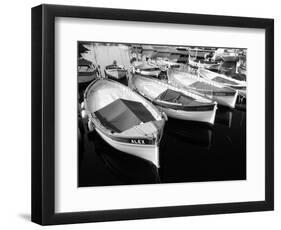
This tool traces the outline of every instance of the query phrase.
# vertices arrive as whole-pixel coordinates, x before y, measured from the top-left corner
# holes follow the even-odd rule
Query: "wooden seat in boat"
[[[159,130],[159,126],[156,124],[162,121],[149,121],[151,122],[142,123],[122,132],[122,136],[127,136],[131,137],[136,136],[151,136],[153,134],[158,132]]]

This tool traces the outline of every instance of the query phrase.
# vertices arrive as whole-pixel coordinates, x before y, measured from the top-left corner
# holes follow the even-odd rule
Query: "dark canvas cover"
[[[190,97],[189,97],[185,95],[180,92],[169,89],[168,89],[161,94],[160,93],[159,99],[165,101],[176,103],[180,103],[184,105],[186,105],[194,101],[194,98]]]
[[[221,67],[228,68],[235,68],[236,66],[236,61],[226,61],[222,63]]]
[[[119,133],[131,128],[136,125],[139,125],[142,121],[143,123],[155,120],[152,114],[146,108],[142,103],[134,101],[122,99],[117,99],[111,103],[106,106],[95,112],[95,114],[104,126],[110,129],[115,132]]]
[[[233,93],[234,95],[234,91],[228,88],[222,87],[224,88],[220,88],[210,84],[208,84],[204,82],[198,81],[199,82],[195,82],[189,86],[192,87],[193,87],[199,90],[206,90],[214,92],[224,92]]]
[[[207,103],[201,102],[192,97],[190,97],[180,92],[169,89],[168,89],[161,94],[160,94],[158,98],[162,101],[164,101],[176,103],[180,104],[180,106],[176,105],[166,105],[162,103],[164,102],[159,102],[157,103],[161,106],[172,108],[174,109],[187,110],[191,110],[195,111],[202,110],[200,111],[213,109],[214,104],[212,103]]]
[[[213,80],[217,82],[230,84],[235,85],[239,85],[235,82],[218,76],[212,79]]]

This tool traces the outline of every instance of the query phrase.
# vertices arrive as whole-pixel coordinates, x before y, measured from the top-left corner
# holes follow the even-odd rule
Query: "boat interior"
[[[96,82],[86,91],[85,95],[86,103],[88,111],[96,117],[103,125],[106,129],[110,130],[110,133],[118,133],[124,136],[148,136],[158,131],[163,119],[160,113],[144,99],[126,87],[113,81],[101,79]]]
[[[204,69],[200,69],[199,72],[202,77],[205,77],[210,79],[216,82],[222,83],[230,85],[245,85],[245,82],[234,79],[231,78],[221,74],[215,73],[211,71]]]
[[[125,69],[120,66],[116,65],[108,65],[110,66],[106,66],[105,69],[110,70],[123,70]]]
[[[160,100],[160,101],[172,103],[186,106],[193,105],[198,105],[201,103],[210,103],[210,100],[199,96],[192,93],[183,91],[164,82],[146,77],[135,75],[132,79],[132,83],[135,88],[145,96],[151,100]]]
[[[232,89],[224,87],[224,86],[208,79],[198,77],[198,75],[187,72],[182,72],[176,71],[172,70],[174,71],[169,71],[168,76],[169,81],[175,82],[179,82],[183,85],[192,89],[196,89],[196,91],[200,91],[200,90],[204,91],[215,92],[222,92],[220,91],[227,92],[234,92]]]

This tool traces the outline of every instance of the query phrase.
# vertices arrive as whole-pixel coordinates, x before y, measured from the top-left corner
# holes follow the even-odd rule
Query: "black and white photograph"
[[[188,46],[157,44],[125,43],[98,41],[77,41],[77,107],[78,147],[78,187],[126,185],[217,181],[246,180],[246,162],[247,154],[246,150],[247,76],[247,47],[218,47],[202,46]]]
[[[194,222],[192,216],[211,215],[215,225],[219,221],[214,219],[219,214],[241,213],[248,212],[259,212],[259,214],[243,215],[250,225],[262,216],[262,211],[274,211],[274,28],[274,19],[267,17],[224,15],[205,14],[199,10],[185,12],[156,9],[113,8],[41,4],[32,8],[31,39],[31,148],[31,221],[41,225],[72,224],[109,221],[134,220],[190,216],[188,221]],[[228,228],[230,221],[225,214],[223,229]],[[234,223],[246,223],[240,218]],[[270,222],[268,218],[263,227]],[[237,229],[238,225],[230,225]]]

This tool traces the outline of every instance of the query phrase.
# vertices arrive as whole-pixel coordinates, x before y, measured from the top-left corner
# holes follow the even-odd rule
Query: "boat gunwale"
[[[216,102],[212,103],[209,105],[200,105],[196,106],[196,105],[191,106],[179,104],[177,103],[172,103],[174,104],[161,100],[158,99],[152,102],[155,104],[155,105],[176,110],[195,112],[212,111],[217,104]],[[166,106],[165,104],[170,104]],[[160,103],[157,102],[159,101]]]
[[[162,131],[164,128],[166,119],[162,112],[159,111],[156,106],[155,106],[149,101],[138,94],[128,87],[120,83],[110,79],[106,79],[102,78],[103,79],[96,79],[89,84],[84,93],[84,98],[85,110],[87,113],[89,120],[94,124],[95,128],[96,128],[103,132],[104,134],[113,139],[123,140],[126,139],[145,139],[152,143],[157,142],[161,140],[161,135],[158,141],[154,135],[140,136],[141,135],[135,136],[131,136],[129,137],[125,135],[122,135],[122,133],[113,132],[109,129],[104,126],[96,116],[94,113],[89,111],[87,103],[88,102],[87,97],[89,91],[92,87],[98,81],[108,81],[128,90],[129,90],[136,96],[143,100],[158,114],[160,118],[159,120],[152,114],[156,122],[157,121],[162,121],[163,123],[159,132],[162,136]]]
[[[216,73],[207,69],[202,69],[202,68],[198,70],[198,73],[202,75],[205,75],[201,72],[199,71],[203,70],[208,72],[206,73],[210,72],[213,75],[215,75],[219,77],[224,78],[224,79],[232,81],[238,84],[239,85],[235,85],[227,83],[222,83],[220,84],[224,84],[228,86],[234,87],[236,86],[247,87],[247,82],[245,81],[243,81],[232,78],[220,73]],[[201,76],[204,78],[208,78],[206,79],[213,80],[205,76]]]
[[[164,85],[171,89],[182,93],[187,96],[191,97],[197,100],[204,99],[202,100],[207,100],[210,102],[208,103],[212,103],[216,104],[212,100],[203,96],[197,94],[193,92],[189,91],[186,90],[178,87],[168,82],[164,82],[157,79],[146,76],[139,75],[135,76],[137,74],[134,74],[133,78],[142,78],[147,79],[155,83],[160,85]],[[158,98],[152,98],[145,95],[145,97],[149,99],[151,101],[156,99]],[[144,96],[142,92],[141,94],[143,96]]]
[[[190,90],[195,94],[199,93],[198,94],[203,97],[206,97],[210,99],[209,96],[231,96],[236,94],[236,90],[230,87],[231,86],[226,86],[220,83],[213,81],[210,79],[205,77],[201,77],[184,72],[176,70],[173,70],[173,72],[178,72],[178,74],[182,74],[181,73],[191,76],[198,81],[201,82],[217,87],[221,89],[226,89],[229,91],[222,91],[224,90],[218,91],[206,89],[201,89],[194,87],[187,86],[185,85],[181,87],[177,86],[180,84],[178,83],[174,83],[180,81],[178,80],[171,80],[170,74],[168,71],[168,81],[172,83],[171,84],[175,85],[180,88],[182,88],[188,91],[189,90]]]
[[[125,77],[126,77],[126,76],[128,72],[126,69],[104,69],[106,75],[107,75],[112,78],[117,79],[121,79]],[[120,73],[125,74],[119,77],[118,73],[119,74]],[[113,75],[115,74],[113,73],[117,73],[117,77]]]
[[[200,111],[210,111],[214,109],[217,105],[217,102],[210,99],[194,93],[192,92],[186,92],[186,90],[181,89],[172,85],[171,84],[147,77],[141,76],[133,76],[136,78],[140,77],[143,78],[148,79],[158,84],[166,85],[167,87],[179,92],[180,92],[187,96],[195,98],[195,100],[199,100],[202,98],[205,100],[209,101],[209,105],[207,101],[205,105],[184,105],[179,103],[175,103],[162,100],[156,97],[157,98],[152,98],[146,95],[138,90],[135,84],[134,85],[134,90],[138,92],[139,94],[145,98],[146,98],[158,107],[163,107],[172,109],[176,110],[189,111],[195,111],[193,112]]]
[[[123,68],[117,68],[105,69],[107,68],[103,69],[108,72],[112,71],[116,71],[127,72],[127,69]]]

